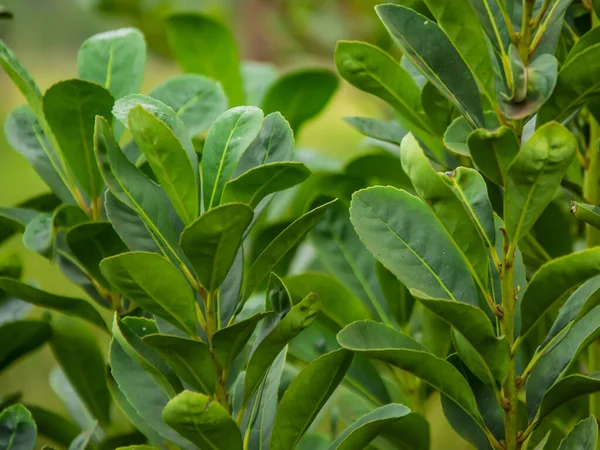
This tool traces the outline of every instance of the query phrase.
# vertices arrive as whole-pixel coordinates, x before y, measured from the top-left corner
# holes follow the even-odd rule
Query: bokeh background
[[[227,24],[234,33],[243,60],[272,62],[282,71],[303,67],[327,67],[334,70],[333,55],[336,42],[341,39],[365,40],[395,52],[373,10],[376,1],[370,0],[0,0],[14,15],[13,20],[0,20],[0,37],[13,51],[29,71],[43,92],[55,82],[75,77],[77,51],[82,42],[93,34],[125,26],[134,26],[142,29],[148,41],[149,51],[142,93],[147,93],[154,85],[181,73],[169,56],[164,37],[163,17],[171,12],[196,10],[209,14]],[[340,117],[358,115],[362,116],[383,117],[389,112],[376,100],[342,82],[333,99],[319,116],[304,127],[296,137],[297,151],[311,151],[331,159],[333,164],[341,164],[365,150],[362,137],[343,122]],[[4,135],[3,126],[7,114],[14,108],[23,103],[24,99],[5,74],[0,71],[0,200],[0,206],[11,206],[48,190],[23,157],[10,148]],[[16,363],[0,377],[0,395],[20,390],[24,393],[24,401],[61,411],[63,407],[48,385],[48,374],[55,364],[49,350],[45,349],[33,353]],[[4,249],[18,253],[25,263],[25,278],[52,292],[70,295],[83,295],[53,266],[40,256],[24,249],[19,236],[15,236]],[[432,422],[432,448],[462,449],[469,448],[452,433],[441,413],[438,398],[433,398],[427,414]]]

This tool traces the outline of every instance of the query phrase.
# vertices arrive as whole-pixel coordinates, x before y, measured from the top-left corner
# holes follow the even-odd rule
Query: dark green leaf
[[[552,122],[538,128],[521,149],[507,170],[504,203],[504,216],[506,231],[515,246],[529,231],[551,200],[576,153],[577,145],[575,137],[562,125]]]
[[[213,292],[220,287],[227,275],[235,259],[238,249],[242,242],[245,231],[253,219],[253,212],[248,206],[238,203],[232,203],[219,206],[204,213],[186,228],[181,235],[180,242],[181,247],[195,271],[201,283],[208,291]]]
[[[222,24],[206,16],[194,13],[181,13],[168,17],[166,23],[167,36],[173,54],[176,60],[185,72],[205,75],[220,82],[228,96],[230,105],[235,106],[244,104],[244,96],[237,47],[231,32]]]
[[[203,342],[195,341],[181,337],[158,334],[151,334],[143,337],[143,343],[149,346],[158,352],[165,360],[169,366],[185,383],[189,384],[192,388],[208,395],[213,393],[215,382],[215,370],[208,347]]]
[[[23,232],[27,224],[32,220],[39,215],[39,212],[31,209],[19,208],[0,208],[0,243],[12,236],[15,233],[19,232],[19,233]]]
[[[196,302],[190,286],[183,275],[165,258],[155,253],[137,252],[132,252],[111,257],[102,261],[100,269],[109,282],[129,299],[151,313],[159,316],[178,328],[192,336],[197,336]]]
[[[10,322],[0,326],[0,342],[4,343],[0,348],[0,371],[4,369],[17,359],[38,348],[51,338],[52,330],[49,324],[45,322],[23,320],[19,321]]]
[[[516,156],[519,150],[519,144],[513,131],[509,128],[503,126],[493,131],[489,131],[485,129],[478,129],[473,131],[469,136],[467,142],[470,154],[474,162],[485,176],[499,186],[504,186],[507,171],[510,164]]]
[[[588,376],[577,374],[566,376],[553,385],[545,394],[540,405],[538,420],[542,420],[558,408],[564,404],[579,397],[587,395],[592,395],[600,391],[600,371]]]
[[[228,102],[224,91],[220,84],[213,80],[202,75],[186,74],[169,80],[161,84],[152,90],[149,95],[172,108],[188,129],[190,136],[194,136],[205,131],[227,108]]]
[[[400,160],[397,155],[392,154],[388,152],[378,152],[360,155],[348,162],[344,169],[344,173],[352,177],[356,177],[356,180],[365,179],[372,185],[388,185],[407,190],[412,191],[413,187],[409,179],[403,169]],[[363,187],[364,183],[356,186]]]
[[[23,243],[26,248],[39,254],[47,258],[51,258],[54,251],[54,244],[55,244],[52,227],[52,222],[53,218],[52,214],[46,213],[41,213],[29,222],[26,226],[23,235]]]
[[[400,326],[404,326],[408,324],[410,320],[413,311],[415,300],[406,287],[400,281],[396,276],[387,269],[381,263],[376,262],[376,272],[382,292],[386,300],[389,311],[392,316]],[[364,316],[360,319],[366,319],[368,316]]]
[[[37,428],[30,412],[23,405],[14,405],[4,410],[0,415],[0,447],[6,450],[32,450],[35,448]]]
[[[338,80],[334,73],[326,69],[304,69],[283,75],[274,82],[266,92],[262,102],[262,108],[266,114],[278,111],[288,120],[292,129],[297,134],[303,124],[321,112],[325,107],[335,92],[338,86]]]
[[[96,84],[81,80],[70,80],[57,83],[50,88],[44,95],[43,108],[49,125],[60,146],[61,153],[83,191],[90,196],[90,200],[94,202],[101,195],[104,184],[94,157],[94,129],[96,116],[101,116],[110,121],[112,117],[111,111],[113,106],[114,100],[111,94],[104,88]]]
[[[15,297],[37,306],[50,309],[78,317],[96,325],[106,331],[106,326],[104,321],[101,316],[91,304],[84,300],[77,298],[56,295],[43,291],[14,279],[8,278],[0,278],[0,290],[4,291]]]
[[[138,30],[133,28],[123,28],[117,30],[96,34],[85,41],[79,50],[77,62],[77,72],[80,79],[91,81],[105,87],[116,99],[138,92],[142,84],[146,57],[146,45],[143,34]]]
[[[111,402],[105,379],[105,363],[103,355],[95,335],[81,321],[65,316],[55,316],[52,323],[53,336],[50,342],[54,355],[77,393],[92,415],[98,420],[101,425],[107,425],[110,421],[110,408]]]
[[[263,112],[256,107],[238,107],[229,110],[222,114],[213,124],[210,128],[203,149],[202,171],[204,208],[207,210],[219,205],[226,183],[234,172],[241,157],[259,133],[263,120]]]
[[[79,427],[70,420],[54,412],[38,406],[31,405],[27,405],[27,408],[30,412],[37,426],[38,434],[48,438],[55,442],[64,446],[68,446],[72,440],[76,438],[80,431]]]
[[[296,446],[315,418],[344,377],[354,358],[353,352],[341,349],[326,354],[307,365],[290,384],[283,396],[276,413],[270,446],[270,450],[287,450]]]
[[[471,156],[467,142],[469,136],[474,130],[463,115],[454,120],[446,130],[444,134],[444,143],[448,149],[459,155],[466,156]],[[486,111],[484,116],[486,125],[485,129],[492,130],[498,127],[499,123],[496,114],[490,111]]]
[[[163,411],[163,419],[168,425],[200,448],[206,448],[236,450],[242,450],[242,439],[239,429],[227,411],[220,405],[209,397],[202,394],[189,391],[184,391],[168,403]]]
[[[230,366],[238,355],[243,349],[252,335],[259,321],[268,316],[269,313],[257,313],[248,318],[232,324],[218,330],[212,337],[212,346],[214,354],[221,366],[226,369]]]
[[[365,136],[395,144],[399,144],[406,133],[406,131],[400,126],[396,120],[389,120],[385,121],[366,117],[344,117],[343,120],[357,131]]]
[[[564,439],[557,450],[594,450],[596,447],[598,431],[598,425],[595,417],[593,416],[579,422]]]
[[[394,40],[413,61],[433,84],[448,97],[467,119],[473,128],[485,126],[479,91],[474,78],[469,68],[448,37],[436,23],[410,9],[400,5],[384,4],[376,7],[377,13]]]

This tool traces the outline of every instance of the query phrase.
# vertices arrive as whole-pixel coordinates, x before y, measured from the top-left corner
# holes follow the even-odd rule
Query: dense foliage
[[[43,94],[10,50],[0,43],[0,63],[28,102],[11,113],[4,126],[9,144],[25,157],[53,192],[0,211],[0,242],[19,232],[26,247],[53,261],[90,299],[49,294],[22,279],[22,264],[11,254],[0,254],[0,370],[42,345],[49,344],[58,364],[48,383],[69,410],[70,419],[33,404],[19,404],[20,392],[0,399],[0,446],[13,450],[33,449],[37,434],[67,448],[253,449],[429,449],[431,438],[424,405],[439,392],[445,417],[457,433],[475,449],[590,450],[596,449],[600,354],[595,342],[600,334],[600,164],[598,160],[600,28],[592,4],[559,0],[408,0],[376,7],[377,15],[402,53],[400,62],[373,44],[341,41],[334,52],[338,73],[350,84],[383,100],[395,113],[390,120],[348,116],[345,122],[367,137],[368,151],[340,168],[316,155],[295,162],[294,133],[323,109],[337,88],[337,78],[327,69],[305,69],[280,75],[270,64],[241,62],[232,33],[218,22],[199,14],[173,14],[164,22],[170,52],[186,74],[164,82],[146,95],[139,94],[146,58],[146,42],[138,29],[126,28],[93,36],[82,45],[77,60],[78,79],[57,82]],[[104,333],[111,338],[107,356],[99,345]],[[44,312],[31,315],[32,305]]]

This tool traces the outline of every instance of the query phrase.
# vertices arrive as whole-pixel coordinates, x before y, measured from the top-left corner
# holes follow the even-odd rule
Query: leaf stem
[[[530,52],[530,46],[532,34],[532,17],[535,4],[535,0],[523,0],[523,12],[520,36],[519,48],[519,52],[525,66],[528,64]]]

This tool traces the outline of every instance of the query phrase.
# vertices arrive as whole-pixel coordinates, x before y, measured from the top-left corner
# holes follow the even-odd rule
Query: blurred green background
[[[83,40],[96,33],[125,26],[140,27],[148,39],[149,49],[146,73],[141,93],[146,93],[154,86],[180,72],[167,53],[162,18],[169,12],[198,10],[218,18],[231,27],[239,46],[242,59],[273,62],[281,71],[302,67],[326,67],[334,69],[333,54],[336,41],[342,39],[360,39],[391,49],[389,42],[373,11],[376,2],[371,0],[0,0],[14,15],[13,19],[0,21],[0,37],[13,51],[32,75],[43,92],[55,82],[75,77],[77,51]],[[343,163],[363,151],[362,137],[340,119],[345,116],[384,116],[382,104],[342,82],[333,100],[317,118],[305,126],[296,138],[298,152],[310,150]],[[43,349],[20,360],[0,376],[0,395],[16,391],[24,392],[24,401],[61,411],[63,407],[48,385],[48,373],[55,364],[49,350]],[[0,206],[11,206],[48,190],[24,159],[7,145],[2,125],[0,129]],[[25,263],[25,277],[49,292],[74,295],[83,295],[53,266],[40,256],[24,249],[19,236],[15,236],[2,250],[18,252]],[[433,398],[428,416],[432,419],[433,448],[461,449],[468,447],[452,434],[441,413],[438,398]],[[4,73],[0,71],[0,123],[4,124],[7,113],[25,101]],[[108,344],[106,336],[101,335],[104,345]],[[448,446],[448,437],[453,444]]]

